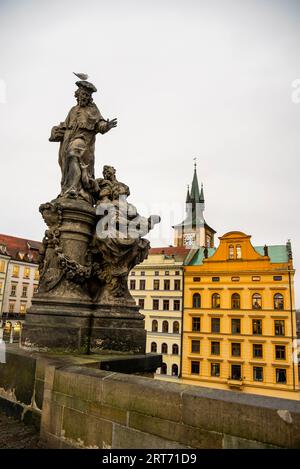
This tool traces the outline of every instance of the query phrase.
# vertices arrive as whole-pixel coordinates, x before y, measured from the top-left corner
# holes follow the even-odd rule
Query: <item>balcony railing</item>
[[[25,314],[17,313],[8,312],[4,312],[3,314],[2,312],[2,320],[7,320],[11,319],[20,320],[25,320]]]

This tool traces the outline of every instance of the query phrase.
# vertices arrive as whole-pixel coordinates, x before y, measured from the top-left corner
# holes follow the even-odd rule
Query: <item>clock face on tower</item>
[[[183,245],[187,248],[191,248],[193,245],[195,241],[195,233],[188,233],[184,235],[183,236]]]

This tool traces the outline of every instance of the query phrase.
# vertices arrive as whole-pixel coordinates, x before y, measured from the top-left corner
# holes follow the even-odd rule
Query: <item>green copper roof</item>
[[[204,249],[206,249],[202,247],[198,249],[194,256],[188,264],[189,265],[199,265],[203,264],[204,254]],[[210,257],[215,253],[216,249],[217,248],[208,248],[208,257]]]
[[[288,251],[286,245],[274,245],[272,246],[268,246],[268,254],[272,263],[285,263],[289,261],[288,255]],[[199,248],[195,253],[191,260],[188,257],[186,260],[186,265],[199,265],[203,264],[204,254],[204,248]],[[258,246],[254,248],[258,254],[264,256],[264,246]],[[215,252],[217,248],[208,248],[208,257],[211,257]]]
[[[288,262],[288,253],[286,245],[274,245],[272,246],[268,246],[268,256],[270,257],[270,261],[273,263],[283,263]],[[253,248],[257,251],[257,253],[263,256],[264,256],[264,247],[262,246],[258,246]]]
[[[190,197],[196,203],[200,203],[200,193],[199,188],[197,175],[196,166],[195,166],[193,178]]]

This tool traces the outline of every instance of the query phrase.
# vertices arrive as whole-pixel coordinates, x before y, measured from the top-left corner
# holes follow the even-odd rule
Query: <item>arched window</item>
[[[158,324],[157,320],[153,320],[152,323],[152,332],[158,332]]]
[[[262,298],[260,294],[256,293],[252,295],[252,308],[255,309],[261,309],[262,307]]]
[[[234,293],[231,298],[231,308],[234,309],[240,309],[240,295],[238,293]]]
[[[168,333],[169,329],[169,325],[168,321],[163,321],[162,326],[162,332],[164,333]]]
[[[274,309],[281,310],[285,309],[284,308],[284,302],[283,295],[279,293],[276,293],[274,296]]]
[[[242,250],[240,245],[237,245],[236,248],[236,257],[237,259],[241,259],[242,257]]]
[[[162,363],[161,370],[161,374],[162,374],[166,375],[167,373],[167,367],[166,363]]]
[[[201,297],[199,293],[195,293],[193,296],[193,308],[200,308],[201,306]]]
[[[172,376],[178,376],[178,366],[175,364],[173,364],[172,367]]]
[[[234,247],[235,246],[231,245],[229,247],[229,259],[234,259]]]
[[[172,354],[174,355],[178,355],[179,351],[179,348],[177,344],[173,344],[172,349]]]
[[[156,342],[152,342],[151,345],[151,351],[152,353],[156,353],[157,351],[157,346]]]
[[[180,322],[176,321],[174,322],[173,323],[173,333],[175,334],[179,334],[179,323]]]
[[[212,296],[212,308],[216,309],[219,308],[220,308],[220,295],[218,293],[214,293]]]
[[[161,353],[164,354],[168,354],[168,345],[165,343],[163,343],[161,347]]]

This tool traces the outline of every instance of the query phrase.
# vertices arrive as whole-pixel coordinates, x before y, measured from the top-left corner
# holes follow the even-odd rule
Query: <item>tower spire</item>
[[[191,195],[191,200],[195,203],[199,203],[200,201],[200,194],[198,181],[197,174],[197,169],[196,158],[194,158],[194,172],[190,197]]]

